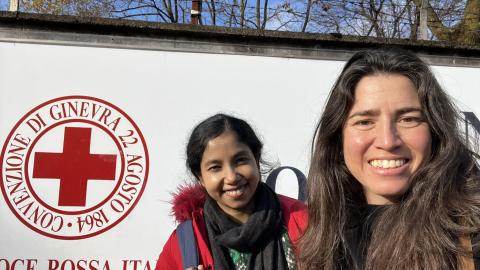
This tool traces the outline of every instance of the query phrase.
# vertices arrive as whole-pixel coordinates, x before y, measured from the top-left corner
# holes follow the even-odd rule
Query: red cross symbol
[[[85,206],[86,202],[87,188],[88,180],[115,180],[116,155],[104,154],[90,154],[91,128],[65,127],[65,131],[63,149],[63,153],[35,152],[33,175],[34,178],[47,178],[60,179],[59,199],[58,206]]]

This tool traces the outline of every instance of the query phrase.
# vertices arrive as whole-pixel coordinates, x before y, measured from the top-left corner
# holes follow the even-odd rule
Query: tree
[[[200,24],[244,28],[324,33],[337,33],[350,35],[369,36],[388,38],[403,38],[415,40],[419,38],[420,12],[423,0],[235,0],[193,0],[202,1],[203,9]],[[128,19],[135,19],[173,23],[190,23],[191,0],[21,0],[22,11],[57,14],[65,14],[83,16],[97,16]],[[433,40],[441,40],[473,45],[480,44],[480,0],[429,0],[427,6],[427,24],[429,28],[429,37]]]
[[[104,17],[112,17],[113,4],[112,1],[106,0],[21,0],[20,5],[21,11],[28,12],[44,13],[48,14],[61,15],[74,15],[81,16]]]
[[[432,33],[440,40],[442,40],[466,44],[480,44],[480,0],[467,0],[465,6],[460,5],[459,9],[458,4],[454,2],[449,6],[445,6],[442,8],[437,8],[430,3],[428,5],[428,25]],[[417,7],[421,6],[421,0],[414,0],[415,4]]]
[[[422,0],[339,0],[335,1],[321,0],[312,4],[310,15],[307,8],[305,15],[309,16],[310,30],[315,32],[322,28],[329,27],[328,31],[344,34],[393,38],[403,38],[418,39],[418,30]],[[468,44],[479,44],[480,26],[480,0],[430,0],[428,4],[427,23],[433,40],[440,40]]]

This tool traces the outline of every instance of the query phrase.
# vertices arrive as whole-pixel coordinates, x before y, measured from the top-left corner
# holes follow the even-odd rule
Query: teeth
[[[237,197],[242,195],[244,191],[244,187],[246,186],[241,186],[236,189],[225,191],[225,192],[228,196]]]
[[[406,163],[406,160],[402,159],[398,159],[400,160],[373,160],[369,162],[370,165],[377,168],[383,168],[387,169],[392,168],[396,168],[402,166]]]

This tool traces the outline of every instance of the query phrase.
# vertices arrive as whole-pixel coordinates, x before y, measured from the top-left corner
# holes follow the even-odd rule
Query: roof
[[[404,39],[395,39],[353,36],[347,36],[339,34],[327,34],[274,31],[262,31],[258,30],[182,24],[163,23],[116,19],[50,15],[0,11],[0,42],[18,42],[52,44],[122,48],[212,53],[301,58],[314,59],[347,60],[356,50],[386,46],[395,46],[414,51],[431,64],[480,67],[480,46],[469,46],[437,41],[420,41]]]

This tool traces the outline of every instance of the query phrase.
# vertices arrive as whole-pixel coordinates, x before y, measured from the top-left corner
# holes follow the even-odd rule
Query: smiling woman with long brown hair
[[[480,228],[480,188],[477,155],[470,150],[459,130],[459,113],[445,92],[441,88],[428,66],[414,54],[402,50],[381,49],[358,52],[348,61],[332,89],[325,108],[317,127],[308,179],[309,225],[300,245],[302,269],[473,269],[474,265],[480,269],[479,261],[472,259],[472,243],[477,242],[474,236]]]

